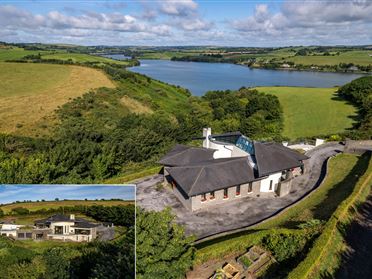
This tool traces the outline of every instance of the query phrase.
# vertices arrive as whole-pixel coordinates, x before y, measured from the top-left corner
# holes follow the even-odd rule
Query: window
[[[237,186],[236,187],[236,196],[240,196],[240,185],[239,185]]]
[[[269,189],[271,192],[273,184],[273,180],[270,180],[270,184]]]
[[[206,194],[202,194],[201,197],[201,201],[204,202],[208,199],[206,199]]]
[[[215,198],[215,192],[213,191],[211,192],[210,193],[210,200],[216,199]]]
[[[224,191],[224,199],[227,199],[228,197],[228,188],[225,188]]]
[[[251,181],[248,185],[248,193],[252,193],[253,189],[253,184]]]

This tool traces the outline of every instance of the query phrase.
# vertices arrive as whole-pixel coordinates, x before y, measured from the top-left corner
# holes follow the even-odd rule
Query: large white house
[[[54,240],[78,242],[89,242],[93,240],[97,237],[97,229],[101,230],[104,225],[90,222],[82,218],[76,218],[74,214],[68,216],[59,214],[57,214],[44,219],[35,221],[33,226],[27,226],[14,224],[2,223],[0,229],[0,235],[20,240],[30,239],[39,240]]]
[[[203,128],[203,147],[194,147],[182,145],[177,145],[171,150],[159,161],[164,167],[164,182],[171,185],[175,194],[185,207],[191,210],[195,210],[231,201],[243,197],[268,192],[275,192],[279,197],[290,193],[293,176],[301,175],[304,171],[304,162],[308,157],[277,143],[252,141],[239,132],[212,135],[210,128]]]

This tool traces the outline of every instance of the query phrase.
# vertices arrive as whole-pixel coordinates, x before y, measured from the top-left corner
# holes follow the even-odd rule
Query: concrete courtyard
[[[224,204],[193,212],[186,209],[178,200],[169,188],[156,186],[163,180],[162,175],[156,175],[137,182],[137,205],[149,210],[153,210],[160,211],[167,207],[171,207],[173,212],[176,216],[177,223],[185,226],[186,233],[195,235],[197,239],[203,238],[217,234],[250,226],[274,215],[286,207],[294,203],[305,196],[315,188],[319,186],[324,177],[326,168],[326,162],[328,158],[335,155],[343,150],[344,146],[336,143],[329,143],[318,147],[305,153],[311,158],[304,163],[307,170],[305,174],[294,179],[290,194],[284,197],[275,197],[273,193],[261,194],[258,196],[241,198],[233,202]]]

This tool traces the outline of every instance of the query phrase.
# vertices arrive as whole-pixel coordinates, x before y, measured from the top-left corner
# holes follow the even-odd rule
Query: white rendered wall
[[[276,184],[280,181],[281,176],[281,172],[277,173],[271,174],[266,178],[261,180],[261,186],[260,191],[263,192],[274,192]],[[270,183],[271,179],[273,181],[272,184],[272,188],[270,191]]]

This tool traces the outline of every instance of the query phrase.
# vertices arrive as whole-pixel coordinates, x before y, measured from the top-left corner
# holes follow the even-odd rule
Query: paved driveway
[[[306,154],[311,158],[306,161],[307,173],[294,179],[291,193],[283,198],[276,197],[272,194],[261,194],[260,197],[247,197],[240,199],[235,202],[212,207],[194,212],[187,210],[172,193],[171,189],[158,187],[156,185],[162,182],[162,175],[157,175],[138,182],[137,183],[137,205],[149,210],[154,210],[159,211],[169,206],[177,217],[177,222],[185,226],[185,230],[187,234],[194,234],[198,239],[220,233],[245,227],[252,225],[275,214],[279,211],[298,200],[320,184],[323,179],[325,172],[325,163],[328,158],[335,155],[343,150],[343,146],[336,143],[328,143],[313,149]]]

